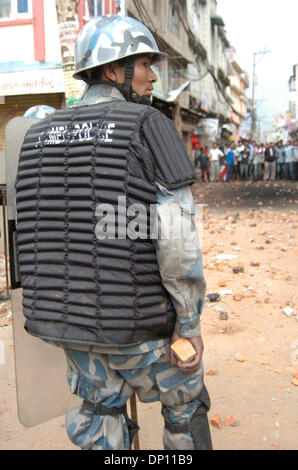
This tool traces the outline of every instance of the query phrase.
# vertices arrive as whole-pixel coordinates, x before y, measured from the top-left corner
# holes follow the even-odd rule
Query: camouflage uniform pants
[[[142,360],[131,369],[130,365],[134,358],[104,354],[97,354],[65,350],[68,369],[67,374],[71,392],[92,404],[101,404],[106,408],[113,409],[124,406],[131,394],[135,391],[141,402],[149,402],[160,401],[162,405],[162,414],[165,420],[164,437],[164,449],[191,450],[201,447],[193,441],[200,440],[199,431],[200,426],[195,426],[197,435],[195,439],[189,425],[193,416],[204,407],[204,415],[203,434],[209,431],[207,412],[210,406],[208,393],[203,383],[203,367],[202,363],[196,373],[189,375],[185,375],[176,368],[172,367],[169,361],[168,347],[166,352],[159,357],[153,357],[157,352],[151,351],[152,363],[148,366],[142,368]],[[123,413],[114,416],[97,414],[85,407],[70,408],[66,416],[66,427],[69,438],[76,445],[85,450],[129,450],[131,445],[128,426],[129,422]]]

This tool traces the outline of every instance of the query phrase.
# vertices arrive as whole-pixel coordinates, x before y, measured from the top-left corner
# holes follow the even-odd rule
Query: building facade
[[[143,22],[153,33],[161,50],[168,53],[169,60],[156,64],[155,68],[158,78],[158,82],[155,87],[153,105],[158,108],[174,121],[176,127],[189,153],[191,153],[191,142],[190,137],[196,127],[197,117],[190,112],[190,96],[189,91],[185,89],[189,84],[188,67],[192,60],[190,46],[185,23],[187,20],[187,4],[186,0],[177,1],[173,0],[163,1],[165,0],[127,0],[127,14]]]
[[[169,53],[169,61],[155,65],[158,81],[155,87],[153,104],[173,120],[190,154],[191,154],[191,134],[201,132],[201,138],[206,137],[206,144],[222,136],[222,129],[231,122],[235,122],[238,127],[244,115],[246,82],[243,71],[237,68],[235,61],[228,61],[227,49],[230,45],[227,39],[223,19],[217,15],[216,0],[62,0],[0,0],[0,36],[1,44],[9,44],[9,47],[2,47],[0,51],[0,160],[4,160],[4,130],[7,123],[12,117],[23,115],[26,110],[33,105],[44,104],[58,108],[70,104],[72,99],[78,99],[83,89],[83,83],[72,79],[74,67],[74,47],[77,34],[84,24],[93,17],[103,14],[121,12],[134,17],[146,24],[156,37],[160,49]],[[206,131],[212,119],[212,135]],[[207,119],[207,127],[203,124],[202,119]],[[2,170],[1,179],[5,178]],[[239,72],[241,84],[238,79]]]
[[[289,80],[289,89],[291,97],[289,104],[288,115],[289,132],[291,138],[297,140],[298,136],[298,120],[297,116],[298,110],[298,64],[293,65],[293,72]]]
[[[230,84],[229,88],[229,92],[232,102],[230,112],[231,125],[234,127],[233,132],[237,140],[241,137],[246,137],[240,134],[241,123],[245,120],[247,112],[248,106],[248,99],[245,92],[249,87],[249,81],[248,74],[243,71],[238,62],[234,48],[229,48],[227,51],[227,55],[231,66],[230,69],[231,71],[229,77]]]
[[[220,117],[223,122],[229,115],[229,99],[225,90],[229,84],[228,73],[229,75],[229,62],[226,55],[226,49],[229,45],[225,32],[223,19],[216,15],[216,0],[188,0],[188,19],[190,27],[194,35],[194,39],[192,43],[193,62],[189,69],[192,80],[191,89],[192,96],[196,99],[196,106],[201,105],[198,109],[204,111],[209,115]]]
[[[190,88],[190,98],[191,108],[196,110],[202,116],[199,120],[198,134],[203,145],[210,145],[212,141],[217,140],[218,142],[226,140],[232,133],[226,128],[230,123],[231,117],[230,113],[232,102],[229,92],[229,75],[231,75],[231,66],[227,56],[227,49],[230,45],[227,38],[223,18],[217,15],[217,4],[216,0],[187,0],[188,6],[188,22],[192,33],[191,44],[193,61],[189,68],[190,79],[191,83]]]
[[[7,122],[14,117],[23,115],[26,110],[32,106],[40,104],[49,105],[57,109],[66,105],[69,98],[77,99],[80,95],[84,86],[83,82],[72,79],[74,67],[74,46],[78,32],[87,21],[93,17],[106,13],[116,13],[118,1],[114,0],[55,0],[0,0],[0,39],[2,46],[0,52],[0,185],[5,183],[4,151],[5,147],[4,133]]]
[[[194,133],[198,135],[203,144],[210,145],[213,140],[221,140],[229,137],[233,132],[226,128],[237,119],[237,125],[231,128],[238,129],[246,113],[245,106],[246,99],[244,92],[247,87],[247,77],[241,69],[241,83],[233,85],[236,89],[239,85],[239,95],[233,98],[230,92],[230,76],[234,77],[235,72],[228,55],[229,43],[227,38],[223,19],[217,15],[217,0],[146,0],[126,0],[127,10],[129,15],[139,19],[149,27],[156,37],[160,48],[168,53],[170,57],[169,62],[161,65],[159,85],[154,94],[155,98],[153,104],[158,107],[172,118],[191,155],[191,141],[190,136]],[[180,88],[181,92],[177,94],[174,101],[169,101],[169,95]],[[232,115],[231,113],[235,102],[235,107]]]
[[[0,2],[0,40],[2,45],[0,53],[0,150],[3,158],[4,144],[4,132],[7,122],[12,118],[23,114],[31,106],[38,104],[47,104],[57,108],[61,107],[64,95],[64,85],[63,72],[61,68],[61,61],[59,39],[56,16],[55,1],[51,0],[45,2],[38,0],[12,0]],[[3,171],[0,178],[4,178]],[[6,43],[7,47],[3,47]]]

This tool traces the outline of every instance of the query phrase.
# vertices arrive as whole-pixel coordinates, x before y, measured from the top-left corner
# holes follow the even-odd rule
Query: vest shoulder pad
[[[159,111],[147,107],[141,127],[141,131],[145,146],[149,148],[152,158],[155,176],[156,181],[169,189],[177,188],[189,185],[194,183],[196,179],[196,175],[192,164],[181,139],[172,121]]]

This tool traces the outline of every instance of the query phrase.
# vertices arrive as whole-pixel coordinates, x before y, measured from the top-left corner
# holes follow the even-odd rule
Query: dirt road
[[[207,281],[207,292],[220,294],[219,302],[211,302],[207,296],[202,321],[202,333],[205,346],[204,357],[205,381],[211,397],[212,405],[209,416],[214,449],[298,449],[298,422],[297,399],[298,385],[297,238],[298,217],[297,212],[297,184],[288,182],[273,183],[217,183],[194,186],[193,190],[196,202],[205,204],[202,252],[205,276]],[[19,423],[16,409],[12,330],[9,302],[0,304],[0,344],[5,350],[0,363],[0,449],[75,449],[66,436],[63,416],[51,421],[29,429]],[[141,425],[140,442],[142,449],[162,449],[162,423],[159,404],[138,404],[139,420]],[[0,287],[4,285],[3,257],[0,269]],[[233,425],[226,425],[226,418],[231,416]]]

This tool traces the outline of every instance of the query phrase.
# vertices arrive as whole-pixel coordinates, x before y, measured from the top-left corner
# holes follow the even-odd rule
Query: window
[[[178,8],[179,8],[178,4],[177,7],[175,3],[173,0],[169,2],[168,10],[169,14],[168,19],[168,23],[169,31],[171,31],[174,35],[179,36],[179,15],[177,9]]]
[[[85,0],[85,5],[86,19],[90,19],[101,15],[104,13],[103,10],[103,0]]]
[[[31,16],[32,0],[0,0],[0,20],[14,20],[18,19],[27,18]]]
[[[18,0],[17,3],[17,10],[18,14],[27,13],[28,13],[28,0]]]

